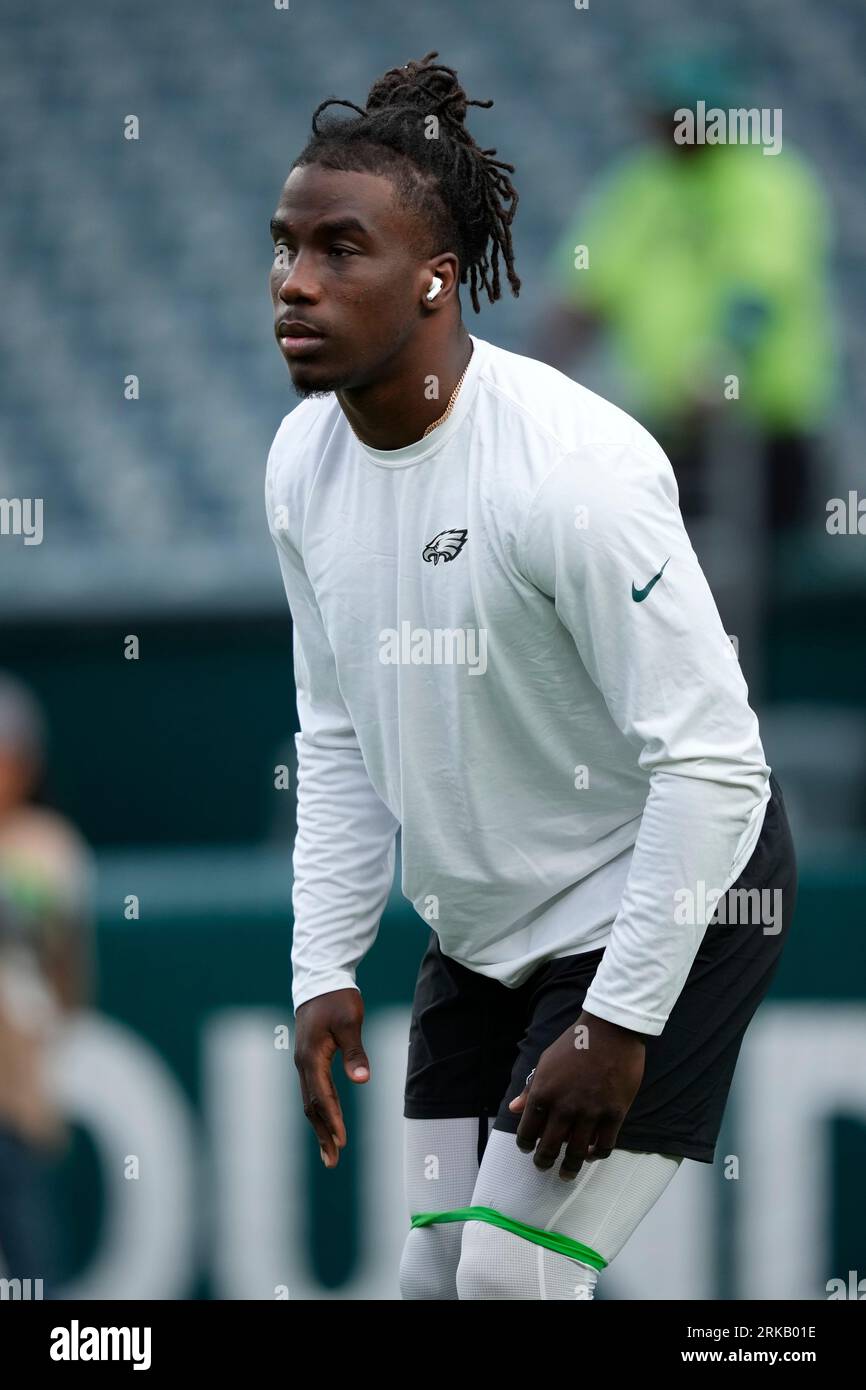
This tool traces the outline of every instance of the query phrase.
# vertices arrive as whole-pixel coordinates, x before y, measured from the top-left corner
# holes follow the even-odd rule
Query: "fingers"
[[[334,1036],[338,1046],[342,1053],[345,1073],[350,1080],[359,1083],[367,1081],[371,1073],[370,1065],[361,1041],[361,1024],[359,1019],[334,1028]]]
[[[566,1181],[571,1181],[577,1176],[587,1156],[587,1148],[589,1137],[589,1131],[588,1126],[578,1133],[573,1132],[569,1138],[559,1171],[559,1177]]]
[[[524,1109],[528,1095],[528,1088],[524,1088],[523,1092],[509,1103],[509,1109],[515,1113],[519,1113]]]
[[[335,1167],[339,1157],[338,1149],[346,1145],[346,1134],[340,1104],[332,1079],[330,1065],[334,1050],[333,1044],[321,1043],[309,1057],[305,1055],[295,1059],[299,1073],[304,1112],[313,1128],[319,1143],[322,1159],[326,1167]]]
[[[543,1170],[554,1168],[565,1145],[558,1176],[566,1181],[574,1180],[585,1162],[607,1158],[613,1150],[622,1120],[620,1115],[590,1116],[563,1110],[552,1101],[547,1101],[541,1091],[530,1087],[516,1099],[523,1102],[523,1115],[516,1134],[516,1145],[525,1153],[533,1153],[534,1165]]]
[[[588,1118],[580,1121],[574,1115],[545,1100],[539,1090],[533,1095],[530,1089],[527,1105],[516,1135],[517,1146],[524,1152],[534,1152],[533,1161],[540,1170],[552,1169],[558,1160],[564,1144],[569,1144],[563,1162],[565,1171],[560,1170],[560,1175],[568,1179],[576,1176],[584,1159],[586,1148],[592,1136],[593,1127]]]
[[[558,1160],[563,1146],[569,1138],[571,1123],[569,1117],[560,1112],[549,1111],[545,1125],[536,1148],[533,1161],[536,1167],[543,1170],[552,1169]]]
[[[524,1100],[522,1117],[516,1133],[516,1142],[519,1149],[526,1153],[532,1152],[546,1127],[549,1107],[547,1101],[543,1099],[539,1088],[532,1083],[533,1071],[528,1079],[529,1083],[519,1099]]]
[[[354,1082],[366,1082],[370,1076],[370,1065],[360,1040],[364,1009],[360,993],[355,987],[328,992],[305,1002],[298,1010],[294,1061],[298,1070],[304,1109],[319,1142],[322,1159],[327,1167],[337,1166],[340,1148],[345,1147],[347,1139],[339,1098],[332,1077],[332,1060],[338,1049],[342,1052],[346,1074]]]
[[[622,1121],[620,1117],[608,1117],[597,1124],[595,1140],[591,1146],[587,1156],[590,1161],[608,1158],[615,1146]]]
[[[620,1117],[607,1117],[573,1126],[559,1172],[560,1178],[569,1181],[576,1177],[584,1161],[590,1162],[609,1157],[614,1147],[621,1123]]]

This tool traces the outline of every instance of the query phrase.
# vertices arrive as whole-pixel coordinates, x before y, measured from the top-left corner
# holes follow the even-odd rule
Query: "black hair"
[[[370,87],[365,109],[333,96],[318,105],[312,119],[313,136],[291,168],[317,163],[328,169],[383,174],[392,179],[401,203],[416,214],[424,228],[424,245],[418,245],[418,254],[427,256],[453,250],[460,264],[459,283],[469,282],[473,307],[479,313],[479,288],[486,291],[491,304],[501,297],[498,258],[501,251],[512,292],[517,297],[521,283],[515,271],[510,228],[519,198],[508,176],[515,166],[493,159],[496,149],[482,150],[464,126],[468,106],[490,107],[494,101],[468,100],[454,69],[431,62],[439,54],[434,50],[421,59],[388,71]],[[319,122],[319,113],[332,104],[347,106],[359,114],[353,120],[332,115]],[[430,137],[429,117],[437,117],[436,139]]]

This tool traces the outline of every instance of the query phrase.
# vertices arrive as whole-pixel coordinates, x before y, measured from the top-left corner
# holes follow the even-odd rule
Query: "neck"
[[[416,442],[423,436],[425,429],[444,414],[451,395],[469,362],[471,351],[470,336],[462,323],[439,343],[426,337],[415,342],[411,340],[390,360],[381,376],[367,385],[342,389],[335,393],[353,431],[360,440],[374,449],[391,450],[402,448]],[[436,377],[440,385],[435,399],[427,399],[429,377]]]

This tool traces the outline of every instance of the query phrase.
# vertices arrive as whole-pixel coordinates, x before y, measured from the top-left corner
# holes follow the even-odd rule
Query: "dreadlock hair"
[[[495,149],[482,150],[466,129],[465,118],[469,105],[490,108],[494,101],[468,100],[454,69],[432,62],[439,54],[434,50],[421,59],[388,71],[371,86],[365,110],[348,101],[331,96],[317,107],[312,119],[313,136],[291,168],[315,163],[332,170],[365,172],[389,176],[403,205],[417,214],[424,229],[425,244],[414,247],[423,256],[452,251],[458,256],[461,285],[469,279],[473,309],[480,313],[479,288],[486,290],[490,303],[500,298],[499,252],[503,256],[511,292],[517,297],[521,283],[515,271],[510,228],[519,197],[506,173],[514,173],[514,166],[494,159]],[[347,106],[359,114],[351,120],[330,115],[319,123],[319,115],[330,105]],[[429,117],[435,116],[439,125],[430,127]]]

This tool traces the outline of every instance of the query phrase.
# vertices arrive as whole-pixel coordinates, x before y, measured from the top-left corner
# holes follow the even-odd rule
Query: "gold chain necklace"
[[[422,438],[446,420],[450,414],[471,361],[474,350],[474,345],[473,343],[469,360],[465,368],[452,393],[445,411],[440,417],[429,425],[422,434]]]

